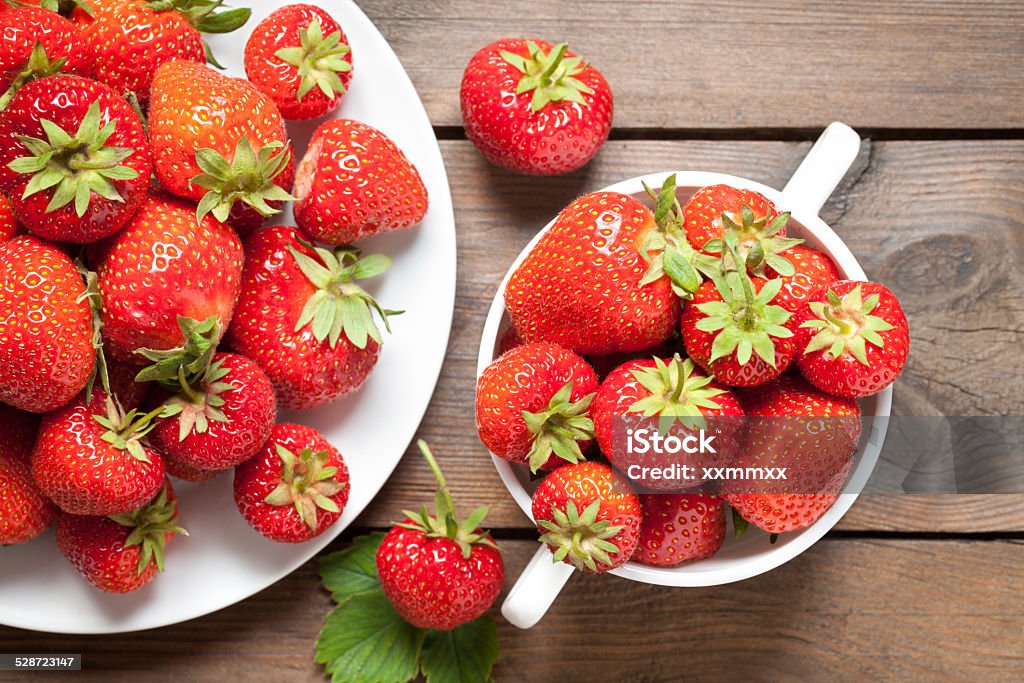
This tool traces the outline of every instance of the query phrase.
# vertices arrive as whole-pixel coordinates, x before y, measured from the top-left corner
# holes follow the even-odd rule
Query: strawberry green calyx
[[[538,112],[551,102],[568,101],[586,105],[583,93],[592,94],[593,90],[575,77],[587,68],[581,57],[566,58],[567,43],[557,44],[547,55],[535,42],[526,41],[530,56],[526,57],[506,51],[500,51],[500,57],[524,73],[517,86],[517,93],[533,92],[531,106],[532,112]]]
[[[749,271],[760,277],[765,277],[765,267],[772,267],[780,276],[791,276],[796,272],[792,263],[781,254],[794,246],[803,243],[802,239],[785,237],[777,234],[787,225],[790,216],[789,212],[780,213],[768,224],[767,215],[757,218],[752,209],[744,203],[741,210],[741,223],[737,224],[727,213],[721,213],[721,219],[726,232],[733,231],[739,238],[737,249]],[[710,253],[722,253],[722,239],[708,240],[703,249]]]
[[[312,247],[319,261],[289,246],[289,250],[301,271],[318,290],[307,301],[294,328],[297,332],[310,323],[314,337],[318,342],[326,341],[334,349],[343,331],[351,343],[360,349],[365,348],[370,338],[382,344],[382,338],[373,317],[373,311],[380,317],[386,329],[390,332],[388,317],[402,312],[383,309],[355,280],[370,278],[382,273],[391,265],[391,259],[381,253],[360,257],[358,250],[351,247],[342,247],[333,251],[320,247]]]
[[[290,201],[296,198],[272,181],[286,168],[291,158],[291,149],[279,141],[269,143],[256,152],[247,136],[243,136],[238,142],[230,162],[216,150],[205,148],[197,150],[195,156],[196,163],[203,172],[191,179],[190,183],[208,190],[199,202],[197,208],[197,220],[201,220],[206,214],[211,213],[221,222],[226,221],[236,201],[243,202],[265,217],[281,212],[269,205],[270,201]]]
[[[828,303],[810,301],[808,305],[817,318],[803,322],[801,326],[819,330],[805,349],[804,355],[826,348],[833,358],[837,358],[846,350],[865,366],[870,365],[866,355],[866,343],[881,348],[885,345],[879,333],[893,329],[893,325],[871,313],[879,303],[879,294],[874,294],[863,300],[860,285],[840,299],[830,288],[827,294]]]
[[[442,472],[427,444],[422,439],[417,441],[417,445],[434,474],[439,486],[435,496],[435,515],[430,515],[426,507],[422,507],[420,512],[402,511],[409,520],[397,525],[404,528],[424,533],[427,538],[448,538],[458,545],[465,559],[470,559],[473,545],[483,545],[497,549],[497,546],[487,531],[481,530],[480,526],[489,511],[485,505],[474,509],[464,522],[460,523],[456,517],[454,503]]]
[[[53,195],[46,209],[47,213],[54,211],[74,201],[75,214],[81,218],[87,210],[94,194],[111,201],[124,202],[112,180],[131,180],[139,176],[137,171],[120,163],[134,154],[134,149],[106,146],[106,142],[115,131],[117,122],[111,119],[101,129],[99,105],[95,101],[88,109],[73,136],[51,121],[42,118],[40,122],[47,136],[46,140],[20,135],[16,136],[32,155],[16,159],[7,165],[12,171],[33,176],[24,189],[23,198],[54,187]]]
[[[770,303],[781,289],[782,280],[778,278],[770,280],[756,293],[737,250],[737,238],[735,230],[727,229],[723,241],[723,274],[713,279],[724,301],[699,304],[698,310],[707,316],[696,323],[697,329],[707,332],[718,332],[712,345],[711,362],[735,353],[739,364],[746,364],[754,352],[774,369],[775,365],[775,347],[772,339],[793,337],[793,332],[782,325],[793,315],[782,307]]]
[[[135,351],[154,363],[140,371],[135,378],[137,382],[155,381],[170,391],[182,391],[185,386],[195,386],[207,375],[220,337],[220,326],[215,316],[211,316],[201,322],[179,315],[177,321],[185,341],[182,346],[168,350],[140,349]]]
[[[574,402],[570,399],[575,382],[569,381],[551,399],[546,409],[540,412],[522,411],[522,416],[534,438],[528,457],[530,469],[534,473],[547,462],[552,453],[570,463],[575,463],[584,459],[579,445],[579,441],[587,441],[594,438],[594,423],[585,414],[597,392],[591,393]]]
[[[145,6],[156,12],[172,10],[176,11],[183,15],[193,27],[203,33],[227,33],[236,30],[246,23],[252,13],[250,8],[239,8],[223,11],[218,11],[224,5],[224,0],[152,0]]]
[[[688,358],[683,360],[677,355],[667,364],[659,358],[654,358],[655,367],[639,369],[631,372],[636,379],[651,395],[637,401],[629,407],[629,412],[638,413],[646,417],[661,416],[659,429],[665,432],[677,418],[687,428],[703,428],[705,424],[702,409],[719,410],[722,406],[713,398],[726,392],[722,389],[709,386],[713,382],[713,377],[696,374],[693,361]]]
[[[314,451],[307,446],[297,455],[280,444],[275,444],[275,449],[282,462],[282,468],[280,478],[281,483],[264,499],[266,503],[273,506],[293,506],[302,522],[315,532],[318,525],[318,508],[331,512],[339,512],[339,507],[331,498],[343,491],[347,484],[337,481],[333,478],[337,473],[337,467],[326,465],[329,455],[328,451]]]
[[[134,409],[125,414],[117,401],[108,395],[106,402],[106,415],[93,415],[93,419],[107,430],[100,438],[118,449],[127,451],[132,457],[141,462],[149,463],[150,459],[140,441],[156,426],[155,419],[163,416],[165,410],[163,405],[148,413],[142,413]]]
[[[328,99],[345,93],[345,88],[338,74],[352,70],[351,64],[343,57],[350,52],[349,46],[341,42],[341,34],[338,30],[324,37],[320,18],[314,18],[308,28],[299,30],[301,46],[280,49],[274,54],[289,65],[296,66],[301,79],[296,98],[300,101],[313,87],[317,87]]]
[[[137,572],[141,575],[153,562],[161,573],[164,569],[164,550],[167,540],[167,534],[188,536],[188,532],[176,523],[177,513],[177,500],[169,499],[167,486],[165,486],[153,501],[138,508],[129,513],[110,515],[109,519],[132,530],[124,543],[124,547],[140,546],[140,558]]]
[[[612,561],[608,553],[618,552],[619,548],[609,540],[621,531],[624,527],[620,525],[613,526],[609,520],[596,521],[600,508],[600,500],[595,500],[580,513],[573,501],[569,499],[564,512],[553,506],[552,513],[555,521],[539,520],[538,524],[548,532],[540,536],[540,541],[547,544],[553,548],[553,562],[557,563],[567,559],[578,569],[587,569],[597,571],[597,562],[606,565],[611,565]]]
[[[7,90],[0,97],[0,111],[6,108],[16,91],[29,82],[50,76],[59,73],[63,68],[66,62],[66,57],[61,57],[52,61],[48,57],[41,42],[36,42],[22,71],[16,74]]]
[[[185,382],[180,384],[181,390],[165,402],[162,418],[179,416],[179,442],[183,440],[193,433],[202,434],[208,431],[210,422],[230,423],[222,408],[226,403],[221,393],[237,389],[233,384],[223,381],[229,373],[228,369],[222,367],[222,361],[216,361],[208,367],[201,381],[194,384]]]

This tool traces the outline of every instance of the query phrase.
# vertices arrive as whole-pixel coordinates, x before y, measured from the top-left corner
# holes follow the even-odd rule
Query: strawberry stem
[[[423,439],[417,440],[417,445],[427,462],[435,476],[440,488],[439,489],[447,504],[449,512],[454,516],[454,506],[453,499],[447,486],[444,476],[429,447]]]
[[[739,258],[736,233],[732,230],[726,230],[722,240],[724,248],[723,257],[723,269],[725,269],[725,253],[733,260],[733,271],[740,281],[744,294],[745,305],[739,321],[744,330],[753,330],[757,322],[757,318],[755,310],[755,294],[752,283],[746,272],[745,262]]]

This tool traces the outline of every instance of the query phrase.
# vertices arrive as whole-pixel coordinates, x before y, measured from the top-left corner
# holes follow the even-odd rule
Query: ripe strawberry
[[[323,9],[309,4],[294,4],[279,8],[258,24],[245,45],[245,67],[247,77],[256,87],[273,100],[286,119],[308,119],[331,112],[341,100],[352,77],[352,58],[348,40],[338,23]]]
[[[57,511],[56,506],[42,494],[32,479],[29,466],[17,457],[4,453],[0,446],[0,547],[10,545],[25,543],[33,539],[49,527]]]
[[[650,489],[679,491],[690,487],[690,481],[662,477],[664,469],[676,464],[697,468],[724,465],[738,453],[743,411],[735,395],[696,368],[691,359],[671,358],[650,358],[626,362],[610,373],[601,384],[591,406],[595,434],[601,450],[617,469]],[[645,453],[627,449],[628,433],[644,429],[682,440],[691,437],[699,439],[699,429],[712,436],[715,452],[677,453],[652,449]],[[658,469],[657,474],[643,474],[643,467]]]
[[[482,153],[495,165],[522,173],[549,175],[566,173],[582,166],[594,157],[608,136],[613,116],[613,99],[609,86],[599,71],[568,50],[565,43],[555,46],[540,40],[504,39],[487,45],[475,54],[467,66],[461,84],[461,108],[467,134]]]
[[[797,331],[797,363],[802,374],[819,389],[835,395],[857,398],[877,393],[892,383],[904,367],[909,351],[909,333],[907,321],[899,302],[890,290],[881,284],[843,280],[820,289],[808,298],[808,303],[794,321]]]
[[[46,67],[62,59],[63,63],[56,64],[60,70],[84,76],[91,76],[93,62],[78,28],[65,18],[53,11],[31,6],[17,6],[12,8],[0,7],[0,25],[3,29],[0,33],[0,94],[13,84],[18,86],[42,73],[56,72]],[[33,55],[33,50],[42,50],[39,54]]]
[[[92,242],[114,233],[126,223],[144,201],[152,167],[151,151],[141,121],[130,105],[112,89],[93,80],[72,76],[57,75],[30,82],[19,89],[0,117],[0,190],[7,195],[19,219],[29,231],[47,239],[79,243]]]
[[[121,232],[98,245],[91,252],[91,262],[99,276],[99,291],[103,302],[102,323],[106,351],[117,360],[139,362],[138,349],[168,350],[181,346],[184,342],[177,320],[178,316],[200,320],[214,316],[222,330],[229,324],[240,287],[243,259],[242,243],[232,229],[209,215],[197,222],[192,205],[162,195],[150,195],[133,219]]]
[[[725,508],[722,500],[716,496],[687,494],[641,494],[640,499],[643,509],[643,518],[638,546],[631,560],[645,565],[663,567],[679,565],[684,562],[709,558],[717,552],[723,543],[726,529]]]
[[[199,483],[211,480],[217,477],[222,472],[211,470],[203,470],[189,466],[170,455],[164,455],[163,457],[167,474],[181,480],[194,483]]]
[[[776,481],[724,481],[721,485],[723,496],[745,519],[767,532],[778,533],[804,528],[816,522],[835,501],[846,482],[857,446],[860,432],[860,411],[855,400],[831,396],[816,389],[799,376],[785,375],[777,380],[743,393],[740,400],[748,416],[748,426],[743,455],[731,464],[737,467],[786,467],[786,479]]]
[[[131,410],[127,414],[97,386],[91,395],[91,401],[83,394],[65,406],[46,414],[43,418],[38,439],[32,457],[32,474],[39,488],[65,512],[81,515],[108,515],[128,512],[152,499],[158,492],[164,480],[164,465],[158,453],[140,442],[152,427],[157,411],[143,415]]]
[[[786,251],[785,257],[794,269],[792,275],[782,275],[769,266],[766,270],[767,279],[778,278],[782,280],[782,289],[772,302],[793,313],[797,313],[812,294],[821,287],[828,285],[840,279],[837,268],[830,258],[823,253],[798,244]]]
[[[273,102],[244,79],[227,77],[199,63],[175,60],[161,65],[154,74],[150,100],[149,127],[156,165],[156,176],[162,187],[172,194],[198,202],[197,215],[212,213],[219,221],[226,221],[242,233],[260,226],[267,216],[279,213],[281,204],[292,198],[285,189],[291,186],[294,172],[293,157],[282,117]]]
[[[82,34],[95,61],[95,77],[120,92],[131,91],[143,102],[148,98],[154,73],[159,66],[174,59],[216,63],[203,41],[201,33],[227,33],[241,27],[252,13],[247,7],[218,12],[223,0],[168,0],[157,2],[146,0],[89,0],[93,13],[88,13],[82,8],[76,8],[71,17],[82,29]]]
[[[323,533],[339,519],[349,496],[349,473],[341,454],[313,428],[295,424],[277,424],[269,439],[256,455],[236,468],[234,482],[234,499],[239,510],[250,525],[262,535],[277,542],[296,543],[307,541]]]
[[[371,313],[376,310],[390,332],[386,317],[394,312],[383,310],[355,281],[379,275],[391,264],[388,257],[377,254],[360,258],[352,248],[340,248],[333,252],[323,248],[311,249],[304,243],[307,239],[295,228],[274,226],[262,229],[245,239],[245,266],[235,319],[227,334],[227,343],[233,349],[257,362],[273,384],[279,406],[286,409],[301,410],[325,404],[360,387],[376,363],[381,338]]]
[[[488,511],[486,507],[476,508],[463,523],[456,516],[453,500],[441,471],[425,442],[416,442],[440,484],[435,499],[435,515],[430,515],[425,505],[419,513],[406,511],[404,521],[394,526],[383,539],[376,555],[377,572],[382,590],[402,618],[416,627],[446,631],[479,618],[494,603],[504,583],[504,565],[501,553],[490,534],[480,527]]]
[[[409,228],[423,220],[428,207],[427,191],[415,167],[393,141],[377,129],[358,121],[339,119],[325,122],[316,131],[298,168],[293,194],[297,197],[293,207],[296,224],[314,239],[333,245],[345,244],[377,234]]]
[[[153,446],[163,454],[190,468],[215,471],[229,469],[254,456],[270,436],[276,416],[276,403],[270,381],[255,362],[243,356],[229,353],[214,353],[216,341],[220,334],[214,317],[200,323],[187,319],[178,319],[185,342],[183,347],[169,351],[143,351],[143,355],[156,363],[140,373],[139,380],[159,382],[164,389],[173,393],[163,401],[164,411],[149,438]]]
[[[640,500],[622,476],[606,465],[595,462],[582,462],[562,466],[550,473],[535,491],[532,500],[532,513],[543,542],[553,551],[553,560],[572,564],[578,569],[598,573],[609,571],[625,563],[633,553],[638,543],[642,516]]]
[[[651,232],[657,230],[654,215],[641,203],[628,195],[600,192],[580,197],[563,210],[554,223],[512,275],[505,292],[505,302],[512,322],[524,341],[554,343],[581,354],[604,354],[647,349],[668,339],[678,321],[679,307],[669,277],[663,276],[644,283],[648,264],[641,252]]]
[[[38,415],[26,412],[0,403],[0,457],[6,457],[15,459],[27,465],[30,461],[30,457],[37,437],[40,419]]]
[[[122,407],[126,410],[138,409],[142,407],[146,400],[151,386],[148,382],[138,382],[135,378],[142,371],[143,367],[106,359],[106,367],[111,394],[115,395]]]
[[[554,344],[536,343],[519,346],[503,355],[486,368],[478,380],[476,396],[476,418],[479,437],[489,451],[509,461],[529,465],[533,473],[540,469],[551,469],[567,462],[575,463],[583,459],[582,453],[590,446],[593,438],[593,423],[586,413],[599,384],[592,368],[579,356]]]
[[[108,516],[83,516],[65,513],[60,516],[57,526],[57,544],[63,554],[89,583],[101,590],[112,593],[126,593],[137,590],[152,581],[164,568],[165,547],[176,534],[188,534],[177,524],[178,512],[177,501],[170,483],[166,482],[157,496],[151,501],[127,513]]]
[[[10,239],[19,233],[19,226],[12,207],[9,201],[3,194],[0,194],[0,242]]]
[[[94,371],[96,354],[93,344],[93,327],[90,306],[83,298],[86,291],[82,279],[71,260],[59,249],[32,236],[22,236],[0,243],[0,337],[0,400],[20,409],[36,413],[50,411],[69,402],[86,384]]]

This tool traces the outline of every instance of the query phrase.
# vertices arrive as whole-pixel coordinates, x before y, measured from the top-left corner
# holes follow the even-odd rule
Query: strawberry
[[[279,424],[274,427],[269,439],[256,455],[236,468],[234,480],[234,499],[239,510],[248,523],[263,536],[278,542],[295,543],[304,542],[320,535],[339,519],[349,496],[349,473],[342,456],[326,439],[312,428],[294,424]]]
[[[150,384],[146,382],[137,382],[135,378],[143,369],[142,367],[111,360],[106,360],[106,367],[110,391],[118,400],[123,408],[128,410],[141,408],[145,402],[150,390]]]
[[[877,393],[892,383],[904,367],[909,351],[909,332],[906,317],[894,294],[882,284],[842,280],[822,288],[808,298],[808,303],[794,321],[797,331],[797,364],[802,374],[819,389],[835,395],[855,398]]]
[[[163,403],[165,410],[149,438],[155,448],[189,468],[215,471],[229,469],[252,457],[270,436],[276,416],[276,403],[270,381],[255,362],[243,356],[229,353],[214,353],[216,340],[220,335],[215,317],[200,323],[187,319],[178,319],[186,345],[170,351],[141,351],[155,364],[139,373],[139,380],[159,382],[164,389],[174,392]]]
[[[435,497],[435,515],[430,515],[425,505],[420,512],[404,511],[406,518],[387,533],[377,550],[376,565],[381,589],[403,619],[419,628],[447,631],[478,618],[494,603],[504,583],[504,565],[501,553],[491,535],[480,527],[488,511],[486,507],[477,508],[461,523],[456,516],[453,500],[442,473],[426,443],[419,439],[417,443],[440,485]]]
[[[352,248],[339,248],[333,252],[322,248],[311,249],[298,229],[286,227],[267,227],[249,236],[245,244],[245,267],[235,320],[227,334],[227,345],[257,362],[273,383],[279,407],[293,410],[306,409],[325,404],[360,387],[376,363],[381,338],[370,312],[376,310],[387,328],[387,316],[395,312],[384,310],[354,281],[379,275],[391,264],[388,257],[377,254],[360,258]]]
[[[519,346],[500,357],[485,369],[478,380],[476,396],[476,418],[479,437],[489,451],[509,461],[529,465],[533,473],[540,469],[552,469],[565,462],[575,463],[583,459],[583,453],[593,440],[593,423],[586,413],[599,383],[592,368],[579,356],[554,344],[536,343]]]
[[[10,239],[19,233],[19,226],[12,207],[9,201],[4,195],[0,194],[0,242]]]
[[[594,157],[608,136],[613,117],[613,98],[608,84],[599,71],[568,50],[565,43],[555,46],[540,40],[504,39],[487,45],[475,54],[465,69],[461,85],[461,106],[466,133],[486,158],[497,166],[523,173],[542,175],[563,174],[581,167]]]
[[[499,356],[504,354],[516,347],[520,346],[524,343],[513,326],[509,326],[499,337],[497,348]]]
[[[0,546],[19,544],[31,540],[48,528],[57,511],[57,507],[45,497],[32,480],[29,459],[35,441],[38,428],[38,417],[0,404]]]
[[[617,469],[650,489],[679,491],[688,487],[689,482],[661,476],[664,470],[676,463],[697,468],[726,464],[738,451],[743,411],[734,394],[695,367],[693,361],[676,356],[672,358],[650,358],[626,362],[610,373],[601,384],[591,406],[594,429],[601,450]],[[713,453],[674,453],[652,449],[645,453],[627,449],[628,433],[644,430],[682,439],[692,437],[697,440],[701,429],[714,438]],[[643,467],[659,469],[657,474],[643,473]]]
[[[162,187],[172,194],[199,202],[196,215],[211,213],[220,221],[226,221],[243,233],[259,227],[266,217],[280,212],[280,205],[292,198],[285,189],[291,186],[294,172],[293,157],[282,118],[273,102],[246,80],[222,75],[201,64],[185,61],[171,61],[160,66],[154,75],[150,98],[149,127],[154,153],[156,176]]]
[[[625,563],[633,553],[638,543],[642,514],[640,501],[626,480],[608,466],[598,462],[581,462],[562,466],[550,473],[536,489],[532,499],[532,513],[543,543],[547,543],[553,554],[553,560],[572,564],[578,569],[598,573],[609,571]]]
[[[777,380],[743,393],[740,400],[748,416],[748,426],[743,455],[730,465],[738,467],[786,467],[786,480],[756,481],[726,480],[721,485],[723,497],[749,522],[769,533],[779,533],[803,528],[816,522],[834,502],[846,481],[857,446],[860,432],[860,410],[853,399],[830,396],[812,386],[799,376],[785,375]]]
[[[29,464],[31,454],[37,438],[40,419],[38,415],[19,410],[0,403],[0,457],[6,457],[18,460],[24,464]]]
[[[787,250],[785,258],[793,266],[793,273],[789,275],[782,275],[769,266],[765,271],[768,279],[778,278],[782,280],[782,289],[772,302],[793,313],[797,313],[812,294],[821,287],[828,285],[840,279],[837,268],[830,258],[823,253],[801,245],[796,245]]]
[[[4,312],[0,319],[0,400],[20,409],[36,413],[50,411],[70,401],[86,384],[92,375],[95,366],[96,350],[93,345],[92,316],[83,281],[71,260],[58,248],[31,236],[22,236],[0,243],[0,311]]]
[[[247,77],[256,87],[273,100],[286,119],[308,119],[328,113],[338,105],[352,77],[352,57],[347,38],[338,23],[323,9],[309,4],[294,4],[278,8],[256,26],[245,45],[245,66]]]
[[[293,207],[296,224],[314,239],[333,245],[345,244],[377,234],[409,228],[424,219],[428,204],[427,191],[415,167],[393,141],[380,131],[364,123],[347,119],[326,121],[315,132],[306,153],[298,166],[293,194],[297,197]]]
[[[241,27],[252,13],[247,7],[218,12],[224,0],[89,0],[93,11],[89,13],[79,6],[72,14],[72,20],[80,26],[82,34],[95,61],[95,77],[120,92],[131,91],[143,102],[148,98],[154,73],[159,66],[174,59],[216,63],[203,41],[201,33],[227,33]]]
[[[646,349],[668,339],[678,321],[679,307],[669,277],[664,275],[643,283],[648,264],[640,251],[651,231],[657,230],[654,215],[640,202],[628,195],[600,192],[579,197],[565,209],[512,275],[505,292],[505,302],[512,322],[524,341],[554,343],[581,354],[605,354]]]
[[[177,501],[170,483],[166,482],[157,496],[151,501],[127,513],[108,516],[84,516],[64,513],[58,520],[56,536],[59,549],[83,577],[96,588],[111,593],[126,593],[137,590],[152,581],[164,568],[165,547],[175,535],[187,533],[177,524],[178,512]]]
[[[172,455],[163,455],[166,471],[168,475],[184,481],[195,483],[199,483],[211,480],[217,477],[221,472],[213,470],[203,470],[192,467],[180,461]]]
[[[81,515],[105,515],[126,513],[151,500],[158,492],[164,480],[164,465],[158,453],[145,445],[141,440],[153,427],[152,421],[160,410],[142,415],[133,410],[126,413],[97,386],[90,396],[81,395],[65,406],[43,416],[38,439],[32,457],[32,474],[39,488],[65,512]]]
[[[20,88],[0,116],[0,190],[7,195],[19,219],[29,231],[47,239],[79,243],[92,242],[116,232],[129,220],[144,200],[152,167],[151,151],[140,119],[130,105],[112,89],[93,80],[72,76],[57,75],[30,82]]]
[[[192,205],[160,195],[150,195],[133,219],[121,232],[96,246],[90,253],[90,259],[99,277],[99,291],[103,302],[102,323],[106,350],[115,359],[138,362],[144,359],[136,353],[138,349],[168,350],[181,346],[184,341],[177,320],[178,316],[200,320],[214,316],[222,330],[230,322],[240,286],[243,261],[242,243],[232,229],[209,215],[197,222]]]
[[[720,548],[724,540],[726,528],[724,503],[718,496],[689,494],[641,494],[640,498],[643,509],[643,517],[637,549],[631,559],[642,564],[659,567],[675,566],[684,562],[703,559],[713,556]]]
[[[93,62],[78,28],[65,18],[54,11],[30,6],[18,6],[0,9],[0,25],[3,29],[0,33],[0,94],[13,85],[18,86],[39,75],[49,75],[56,70],[47,68],[52,64],[59,70],[87,77],[91,75]]]

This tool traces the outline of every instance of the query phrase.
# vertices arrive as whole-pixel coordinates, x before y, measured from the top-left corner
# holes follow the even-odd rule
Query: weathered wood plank
[[[758,680],[1018,680],[1024,665],[1024,601],[1018,589],[1019,568],[1024,560],[1024,545],[1018,543],[943,541],[842,541],[823,541],[784,567],[738,584],[701,589],[669,589],[595,575],[574,577],[545,619],[531,631],[519,631],[498,617],[502,657],[494,680],[561,680],[566,672],[584,672],[593,681]],[[294,574],[247,601],[201,619],[155,631],[108,637],[51,636],[0,627],[0,643],[4,651],[85,652],[84,671],[75,679],[104,681],[124,672],[145,673],[145,680],[323,681],[312,657],[315,639],[331,598],[319,588],[314,562]],[[532,541],[504,541],[509,586],[534,551]],[[24,680],[1,672],[0,681]],[[42,673],[31,680],[57,680]]]
[[[363,0],[359,3],[391,43],[416,85],[435,125],[461,125],[458,96],[462,72],[473,53],[491,40],[513,36],[534,37],[556,42],[564,40],[603,71],[615,94],[617,127],[702,129],[759,128],[816,128],[838,118],[856,126],[893,128],[1020,128],[1024,85],[1018,75],[1024,67],[1024,4],[1011,1],[966,3],[949,0],[914,0],[895,4],[878,0],[848,0],[824,4],[782,0],[717,3],[652,1],[582,0],[538,3],[531,0],[509,0],[463,3],[440,0]]]

